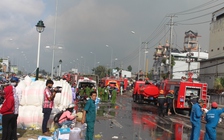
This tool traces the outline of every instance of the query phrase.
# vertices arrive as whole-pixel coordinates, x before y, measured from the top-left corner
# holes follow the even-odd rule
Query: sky
[[[52,66],[52,62],[54,59],[54,67],[59,66],[59,60],[62,60],[62,71],[67,71],[73,68],[78,68],[80,72],[90,72],[94,66],[102,65],[106,67],[120,67],[124,69],[131,65],[134,73],[140,69],[144,69],[145,58],[149,59],[149,69],[152,69],[153,59],[153,55],[156,47],[160,42],[163,46],[170,37],[169,26],[170,20],[170,16],[173,15],[173,20],[174,24],[172,38],[172,46],[181,50],[183,49],[184,32],[191,30],[200,34],[199,43],[203,51],[208,50],[209,46],[209,26],[213,12],[223,7],[224,3],[222,0],[129,0],[38,0],[2,0],[0,4],[0,58],[9,58],[12,65],[17,65],[19,69],[30,73],[34,73],[37,65],[38,33],[35,26],[39,20],[43,21],[46,27],[41,34],[40,43],[40,55],[39,64],[41,69],[51,72]],[[147,47],[148,54],[144,54],[145,47]],[[146,46],[142,42],[149,42]],[[53,48],[55,58],[53,59]],[[51,46],[47,50],[46,46]],[[140,64],[138,63],[140,57]],[[62,47],[62,49],[57,48]]]

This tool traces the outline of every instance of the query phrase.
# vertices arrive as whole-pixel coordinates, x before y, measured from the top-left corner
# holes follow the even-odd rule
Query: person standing
[[[198,99],[198,95],[197,97],[194,93],[190,93],[190,98],[188,102],[190,110],[189,108],[189,117],[190,115],[192,110],[192,106],[196,103],[197,103]]]
[[[18,139],[17,136],[17,120],[19,112],[19,104],[20,100],[19,97],[18,93],[19,94],[17,86],[19,81],[20,80],[16,77],[12,77],[10,80],[11,84],[13,88],[14,102],[14,115],[12,125],[12,134],[13,132],[12,137],[13,140],[17,140]]]
[[[103,101],[107,102],[109,98],[109,91],[108,87],[104,87],[104,95],[103,96],[104,100]]]
[[[220,117],[221,114],[224,113],[224,108],[220,109],[217,109],[218,105],[216,102],[212,102],[211,106],[211,110],[209,110],[206,114],[206,115],[205,119],[207,123],[206,124],[206,128],[205,126],[206,130],[204,140],[216,140],[216,128],[218,124]]]
[[[54,89],[53,91],[51,90],[54,83],[51,79],[50,79],[46,81],[46,86],[44,90],[44,95],[43,108],[42,113],[44,114],[43,116],[42,127],[42,131],[43,135],[48,136],[52,135],[48,132],[47,128],[47,124],[50,117],[51,112],[54,104],[54,100],[56,93]]]
[[[160,117],[162,114],[163,118],[165,115],[164,111],[164,107],[166,102],[166,98],[164,94],[164,91],[162,90],[160,90],[160,95],[159,95],[157,100],[158,100],[157,104],[158,108],[158,113]]]
[[[12,140],[12,135],[13,135],[12,131],[12,127],[14,115],[14,109],[15,105],[13,93],[13,87],[10,85],[9,85],[4,88],[5,98],[4,102],[0,110],[0,112],[2,115],[2,140]]]
[[[167,115],[171,115],[172,114],[171,111],[173,107],[174,91],[175,90],[169,90],[169,92],[166,96],[167,103],[167,107],[166,111]]]
[[[98,88],[98,96],[102,102],[103,99],[104,91],[105,90],[102,83],[100,83],[100,86]]]
[[[114,86],[113,88],[112,86],[112,92],[111,103],[114,104],[115,104],[117,95],[117,91]]]
[[[192,127],[190,140],[198,140],[200,136],[201,122],[201,118],[203,114],[202,106],[204,105],[204,101],[201,99],[199,99],[197,104],[196,102],[192,107],[191,115],[190,116],[190,120],[192,124]]]
[[[87,101],[83,110],[83,115],[81,123],[84,124],[86,121],[87,125],[86,134],[85,140],[93,140],[94,132],[94,126],[96,118],[96,109],[95,102],[97,95],[96,91],[92,91],[90,94],[90,99],[88,100]]]

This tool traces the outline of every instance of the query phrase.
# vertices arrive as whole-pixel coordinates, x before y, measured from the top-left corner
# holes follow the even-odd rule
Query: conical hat
[[[76,121],[77,121],[81,122],[83,114],[82,112],[77,112],[76,117],[77,115]]]

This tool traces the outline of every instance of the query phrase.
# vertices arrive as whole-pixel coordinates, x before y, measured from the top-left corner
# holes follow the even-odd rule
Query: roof
[[[198,58],[198,54],[199,54],[199,58],[202,59],[208,59],[208,53],[206,52],[199,52],[201,53],[195,52],[190,52],[193,53],[193,57],[192,55],[191,58]],[[187,57],[188,52],[182,53],[176,53],[172,52],[172,54],[171,52],[172,56],[178,56],[183,57]]]

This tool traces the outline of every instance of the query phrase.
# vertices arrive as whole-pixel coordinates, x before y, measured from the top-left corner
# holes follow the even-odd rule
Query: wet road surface
[[[151,105],[145,104],[138,104],[133,102],[130,95],[125,94],[117,96],[117,101],[115,105],[111,105],[110,103],[101,102],[98,106],[97,113],[97,120],[95,124],[95,140],[112,140],[116,139],[121,140],[189,140],[191,131],[191,124],[189,119],[185,118],[175,115],[160,117],[157,114],[157,107]],[[224,140],[224,128],[217,128],[217,140]],[[202,127],[200,140],[204,140],[204,131],[205,125],[202,123]]]

